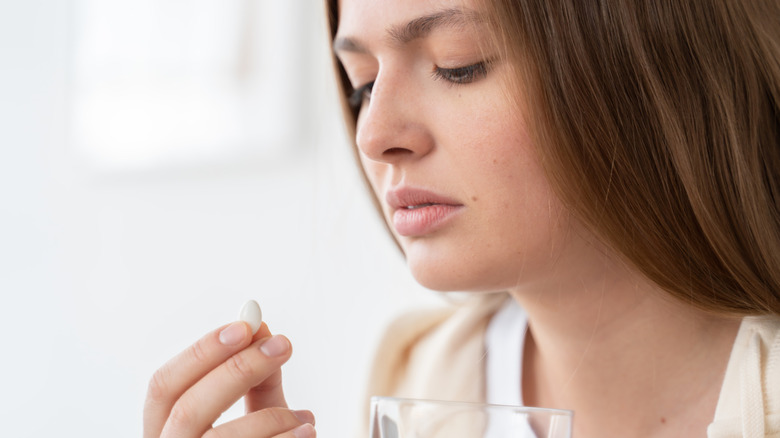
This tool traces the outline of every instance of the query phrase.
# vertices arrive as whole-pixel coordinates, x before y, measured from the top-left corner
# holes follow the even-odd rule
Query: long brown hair
[[[646,0],[482,0],[497,46],[518,71],[517,80],[524,85],[523,108],[529,108],[529,126],[543,164],[561,199],[590,229],[650,279],[677,298],[702,309],[722,314],[780,314],[780,2],[773,0],[705,0],[673,2]],[[328,0],[332,37],[338,26],[337,1]],[[345,104],[348,127],[354,135],[356,112]],[[337,64],[344,96],[351,88],[342,67]]]

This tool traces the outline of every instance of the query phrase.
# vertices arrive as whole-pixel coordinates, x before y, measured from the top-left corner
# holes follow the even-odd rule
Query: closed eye
[[[371,81],[359,87],[353,91],[348,100],[350,105],[354,110],[360,107],[364,100],[370,99],[371,94],[375,81]]]
[[[471,83],[486,77],[489,69],[489,61],[483,61],[478,63],[462,67],[452,68],[448,68],[436,67],[433,74],[434,79],[442,79],[453,84],[466,84]],[[355,109],[360,108],[363,102],[370,99],[372,90],[376,81],[371,81],[353,90],[348,99],[349,106]]]
[[[487,76],[489,68],[489,64],[486,60],[478,63],[462,67],[452,68],[448,68],[436,67],[433,73],[434,79],[442,79],[453,84],[465,84],[474,82]]]

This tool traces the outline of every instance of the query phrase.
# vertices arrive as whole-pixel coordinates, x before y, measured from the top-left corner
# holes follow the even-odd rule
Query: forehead
[[[387,37],[389,33],[403,29],[408,24],[421,17],[429,17],[447,11],[451,13],[456,11],[465,13],[459,18],[473,18],[476,6],[474,0],[339,0],[339,25],[337,31],[337,37],[356,38],[363,40],[373,40]],[[459,19],[458,14],[452,14],[451,19]]]

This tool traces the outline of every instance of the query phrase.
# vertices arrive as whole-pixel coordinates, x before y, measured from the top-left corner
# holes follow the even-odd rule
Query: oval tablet
[[[240,312],[239,319],[248,323],[252,330],[253,335],[258,331],[261,325],[262,321],[262,312],[260,307],[256,301],[251,300],[245,303]]]

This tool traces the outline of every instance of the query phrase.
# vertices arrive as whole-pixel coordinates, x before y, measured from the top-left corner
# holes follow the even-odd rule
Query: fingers
[[[222,424],[206,432],[202,438],[221,438],[225,437],[240,438],[275,437],[306,438],[313,438],[316,434],[313,426],[315,422],[313,414],[309,411],[293,411],[282,408],[269,408],[246,415],[238,419]]]
[[[247,323],[235,322],[215,330],[172,359],[156,372],[150,383],[144,410],[144,438],[209,437],[215,438],[242,437],[315,438],[313,415],[307,411],[289,411],[282,390],[280,367],[290,358],[293,349],[285,336],[272,336],[266,324],[262,324],[257,333],[253,335]],[[246,397],[247,415],[214,428],[212,426],[219,416],[242,396]]]
[[[184,351],[169,361],[154,374],[149,384],[144,410],[144,438],[158,437],[176,401],[192,386],[216,367],[234,354],[247,346],[251,341],[250,327],[244,322],[239,321],[219,328],[206,335]]]
[[[286,400],[283,392],[282,383],[282,374],[280,369],[258,385],[250,389],[245,396],[245,406],[246,412],[254,412],[270,406],[287,407]]]
[[[162,430],[162,437],[183,437],[200,436],[208,430],[218,417],[250,389],[259,385],[270,376],[279,371],[282,364],[288,360],[292,352],[291,345],[285,336],[277,335],[253,343],[248,347],[230,357],[203,377],[195,384],[185,391],[173,405],[169,417]]]
[[[258,385],[250,389],[245,396],[245,409],[247,413],[257,411],[269,407],[288,407],[283,393],[282,382],[282,375],[281,370],[277,370],[266,379]],[[261,339],[272,336],[265,323],[264,323],[255,335],[253,339]]]
[[[252,340],[253,342],[262,339],[267,338],[272,336],[272,334],[269,329],[266,323],[262,322],[260,327],[257,332],[253,335]]]
[[[316,438],[316,431],[313,425],[309,424],[303,424],[295,429],[277,436],[276,438]]]

